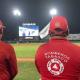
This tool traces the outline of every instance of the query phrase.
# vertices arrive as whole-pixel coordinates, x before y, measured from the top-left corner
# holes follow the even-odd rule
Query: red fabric
[[[41,76],[41,79],[44,80],[79,80],[80,74],[80,47],[77,46],[69,42],[68,40],[64,39],[56,39],[52,38],[48,43],[41,45],[37,51],[35,59],[35,63],[39,72]]]
[[[68,30],[68,23],[66,18],[62,16],[56,16],[52,18],[50,22],[50,26],[49,31],[53,32],[53,30],[54,32],[56,28],[59,28],[65,32]]]
[[[17,62],[14,50],[12,46],[6,43],[2,42],[0,42],[0,80],[12,80],[15,76],[17,73]]]

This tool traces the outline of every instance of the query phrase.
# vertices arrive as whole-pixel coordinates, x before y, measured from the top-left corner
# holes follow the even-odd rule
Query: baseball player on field
[[[13,47],[9,44],[2,41],[1,40],[3,33],[3,31],[4,27],[2,22],[0,19],[0,80],[14,80],[12,79],[16,76],[17,72],[17,62],[15,54]]]
[[[50,40],[46,43],[40,46],[37,51],[35,58],[35,62],[37,69],[41,76],[41,80],[79,80],[80,74],[80,47],[79,47],[76,45],[75,45],[68,40],[67,41],[67,37],[69,33],[68,23],[67,19],[63,16],[56,16],[52,18],[50,22],[49,33],[50,37],[51,36]]]

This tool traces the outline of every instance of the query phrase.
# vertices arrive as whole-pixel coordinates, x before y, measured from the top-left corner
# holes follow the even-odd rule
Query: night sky
[[[58,10],[58,14],[56,15],[59,15],[66,16],[69,22],[70,33],[80,33],[80,0],[0,0],[0,18],[4,23],[6,27],[4,35],[4,38],[7,40],[12,40],[16,38],[18,34],[18,25],[21,25],[22,23],[29,22],[34,22],[38,25],[40,26],[40,30],[46,25],[47,25],[51,18],[50,14],[49,13],[50,9],[52,8],[56,8]],[[22,15],[23,16],[17,17],[12,14],[12,10],[16,8],[19,9],[21,11]]]

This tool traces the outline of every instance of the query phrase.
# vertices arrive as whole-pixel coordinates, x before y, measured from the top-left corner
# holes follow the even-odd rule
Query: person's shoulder
[[[74,47],[80,51],[80,45],[78,44],[74,44]]]
[[[12,48],[12,45],[9,43],[2,41],[1,40],[1,45],[8,48]]]
[[[74,43],[70,42],[72,43],[70,43],[73,49],[73,50],[80,51],[80,44]]]
[[[74,44],[72,42],[73,47],[72,45],[71,51],[76,55],[74,56],[78,59],[80,59],[80,45],[78,44]]]

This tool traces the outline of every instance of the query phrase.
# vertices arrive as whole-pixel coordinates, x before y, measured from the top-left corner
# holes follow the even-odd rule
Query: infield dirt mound
[[[20,62],[34,62],[34,58],[17,58],[17,61]]]

